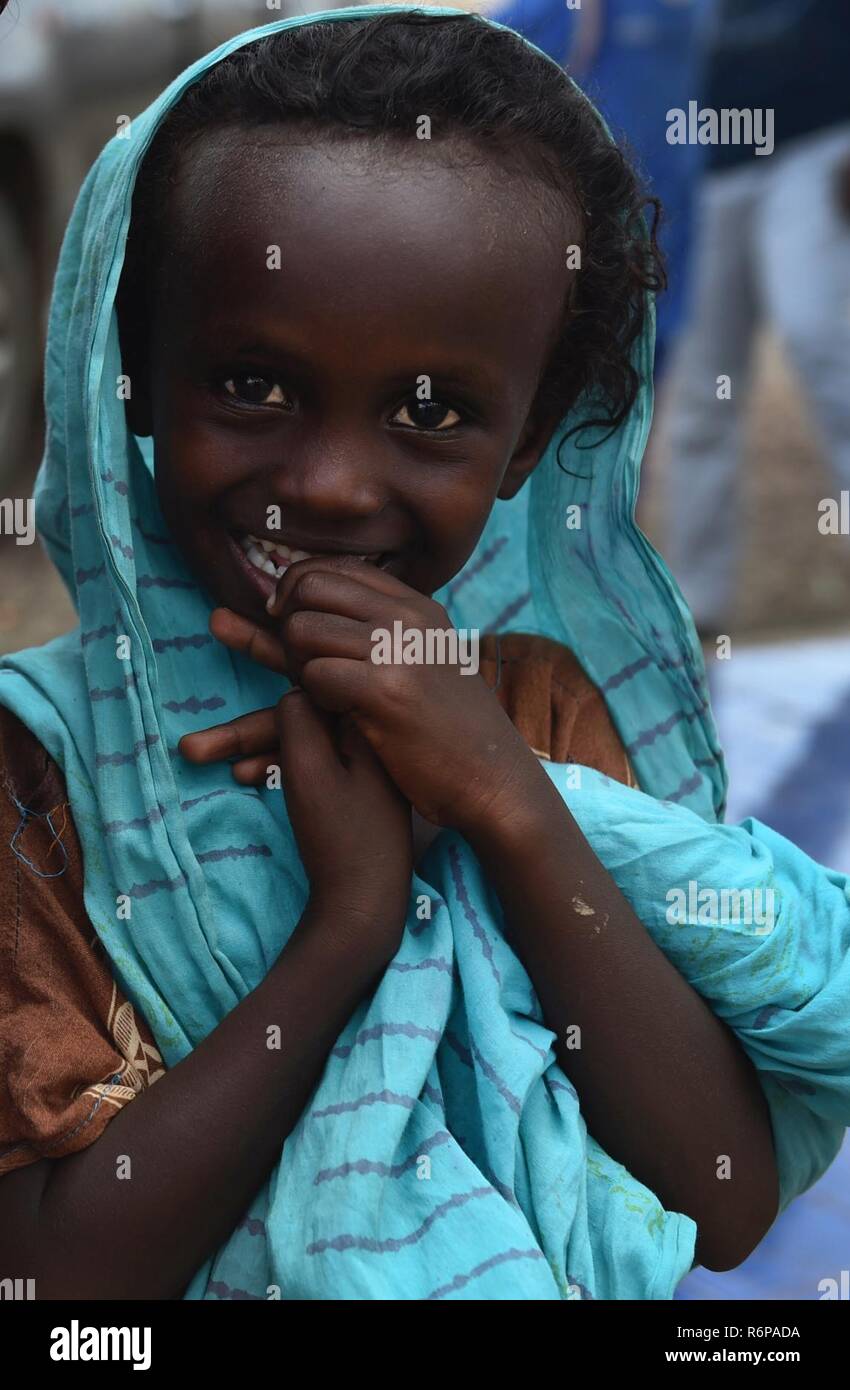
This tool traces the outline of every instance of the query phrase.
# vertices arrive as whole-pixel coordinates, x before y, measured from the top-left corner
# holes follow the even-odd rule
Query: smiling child
[[[633,523],[637,476],[651,411],[652,293],[663,281],[637,180],[591,106],[560,69],[511,32],[471,15],[389,6],[299,17],[238,37],[188,71],[102,153],[83,189],[61,254],[48,341],[48,440],[36,497],[39,527],[78,604],[80,628],[0,666],[5,801],[0,829],[16,891],[4,906],[6,1079],[0,1097],[0,1263],[35,1273],[40,1297],[668,1299],[695,1260],[727,1269],[755,1248],[777,1213],[834,1158],[850,1108],[850,1054],[833,1022],[847,991],[848,887],[760,825],[719,826],[725,784],[692,623],[670,576]],[[374,634],[398,624],[423,636],[467,624],[484,632],[477,676],[457,663],[377,664]],[[780,907],[768,925],[667,910],[689,883],[755,894],[769,884]]]

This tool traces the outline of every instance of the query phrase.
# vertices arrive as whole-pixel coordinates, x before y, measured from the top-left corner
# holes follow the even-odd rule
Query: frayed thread
[[[57,831],[52,818],[58,807],[49,812],[35,812],[26,807],[11,793],[12,800],[22,817],[10,841],[10,847],[14,855],[38,876],[45,879],[58,877],[65,873],[68,867],[68,854],[61,837],[67,826],[67,802],[61,806],[65,814],[61,830]],[[53,839],[47,853],[48,858],[58,843],[64,858],[64,863],[60,869],[51,873],[42,871],[17,847],[17,843],[24,831],[29,819],[45,819],[53,835]]]

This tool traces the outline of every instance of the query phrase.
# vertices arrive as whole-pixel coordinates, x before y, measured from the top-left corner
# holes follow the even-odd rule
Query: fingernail
[[[271,594],[267,600],[266,605],[266,610],[270,613],[273,611],[275,602],[277,597],[276,592]]]

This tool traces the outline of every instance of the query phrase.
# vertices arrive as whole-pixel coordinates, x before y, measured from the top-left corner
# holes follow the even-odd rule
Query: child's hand
[[[361,561],[317,557],[292,564],[280,583],[273,611],[280,638],[225,610],[216,610],[210,628],[226,644],[299,681],[317,705],[329,711],[350,714],[397,785],[426,820],[462,829],[485,816],[499,816],[517,778],[540,768],[493,693],[478,675],[463,675],[458,665],[375,665],[372,660],[373,631],[401,622],[404,629],[450,629],[446,611],[397,579]],[[264,774],[271,735],[270,711],[259,711],[234,722],[187,737],[180,746],[200,762],[239,756],[234,772],[239,781],[255,781]]]
[[[382,960],[396,954],[406,920],[412,872],[411,810],[351,721],[332,717],[317,709],[302,691],[295,689],[282,697],[275,710],[283,785],[289,817],[310,884],[311,903],[343,929],[363,927]]]
[[[179,741],[179,750],[191,763],[206,764],[233,759],[232,774],[240,784],[258,786],[266,782],[270,766],[278,764],[279,739],[276,706],[270,706],[221,724],[183,736]],[[242,652],[269,669],[286,674],[286,658],[282,643],[274,634],[227,608],[215,608],[211,614],[209,626],[213,636],[232,650]]]

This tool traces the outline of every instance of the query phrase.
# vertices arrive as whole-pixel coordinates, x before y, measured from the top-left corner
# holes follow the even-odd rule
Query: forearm
[[[588,1128],[599,1143],[658,1195],[666,1207],[691,1215],[700,1231],[698,1254],[703,1263],[728,1265],[745,1256],[771,1223],[776,1211],[777,1181],[769,1112],[754,1068],[735,1038],[655,944],[591,848],[543,769],[530,766],[511,817],[464,830],[501,900],[510,939],[533,981],[548,1025],[556,1035],[558,1060],[576,1087]],[[722,1155],[729,1156],[730,1180],[718,1176]]]
[[[233,1230],[280,1153],[283,1142],[296,1123],[334,1043],[360,1000],[377,985],[384,964],[364,942],[342,936],[338,924],[309,909],[265,980],[229,1014],[211,1034],[182,1061],[114,1117],[100,1138],[83,1152],[53,1163],[37,1216],[37,1286],[39,1297],[179,1298],[195,1271]],[[121,1181],[116,1173],[122,1154],[131,1160],[131,1177]],[[268,1028],[280,1027],[281,1048],[268,1047]]]

